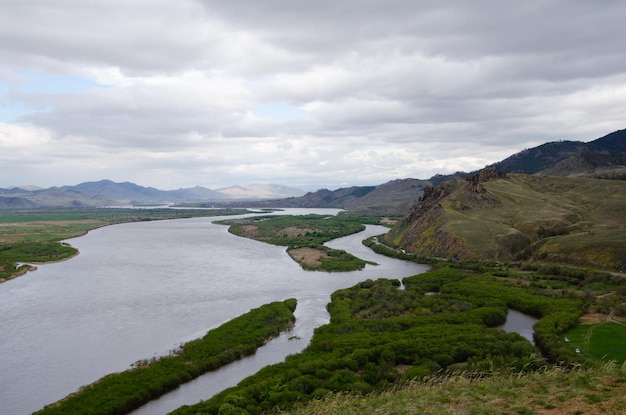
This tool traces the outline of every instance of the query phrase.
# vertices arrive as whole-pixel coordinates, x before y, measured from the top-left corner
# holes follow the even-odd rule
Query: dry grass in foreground
[[[456,415],[471,414],[538,414],[545,415],[626,414],[626,367],[617,368],[609,364],[599,368],[584,368],[568,371],[553,367],[538,372],[516,375],[499,375],[488,378],[473,378],[469,376],[451,375],[434,377],[425,382],[409,382],[390,391],[362,396],[347,394],[333,394],[323,399],[314,401],[296,410],[287,413],[295,415],[368,414],[392,414],[396,415],[431,414],[435,415],[452,414]]]

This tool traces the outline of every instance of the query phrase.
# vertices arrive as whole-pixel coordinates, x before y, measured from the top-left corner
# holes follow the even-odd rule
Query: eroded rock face
[[[440,200],[441,200],[451,193],[451,182],[446,182],[435,187],[431,186],[424,187],[423,193],[416,204],[411,207],[404,219],[404,222],[409,223],[416,220],[434,207],[438,205]]]
[[[482,170],[478,173],[468,177],[465,179],[468,183],[468,190],[477,193],[483,193],[487,190],[484,189],[483,183],[493,180],[499,179],[507,177],[505,172],[501,171],[498,171],[494,168],[487,168]]]

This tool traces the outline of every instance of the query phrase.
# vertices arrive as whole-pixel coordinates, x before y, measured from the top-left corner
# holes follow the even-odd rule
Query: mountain
[[[305,193],[302,190],[294,188],[272,184],[253,184],[245,186],[235,186],[219,189],[216,191],[222,194],[222,195],[237,199],[270,199],[285,198],[301,196]]]
[[[501,161],[487,166],[509,173],[517,173],[532,174],[547,171],[560,162],[569,159],[575,160],[583,154],[589,163],[586,167],[588,171],[606,164],[606,160],[613,160],[614,165],[624,165],[620,159],[626,152],[626,129],[616,131],[603,137],[587,143],[574,141],[561,141],[547,143],[515,154]],[[578,173],[580,170],[577,162],[569,162],[562,166],[571,165],[574,170],[570,173]],[[569,175],[567,168],[560,167],[560,175]],[[594,159],[592,155],[605,156]],[[594,163],[595,159],[600,163],[597,167]]]
[[[50,207],[65,207],[110,206],[123,204],[174,203],[179,203],[199,201],[218,201],[240,199],[246,199],[248,207],[251,200],[262,198],[270,200],[304,194],[300,190],[283,186],[270,184],[264,185],[235,186],[217,191],[199,186],[174,190],[161,190],[151,187],[145,187],[129,182],[116,183],[110,180],[102,180],[93,182],[86,182],[73,186],[53,187],[46,189],[30,186],[16,187],[8,189],[0,189],[0,209],[26,209]]]
[[[313,192],[309,192],[302,196],[273,200],[260,200],[254,201],[254,207],[261,208],[265,207],[282,208],[336,208],[347,209],[353,212],[396,215],[403,215],[419,198],[424,188],[430,185],[429,181],[414,179],[398,179],[376,186],[355,186],[333,190],[323,189]],[[250,202],[233,200],[213,203],[210,205],[217,207],[250,207]],[[204,204],[194,204],[199,207]]]
[[[486,169],[463,180],[451,180],[434,187],[426,188],[423,195],[407,214],[385,237],[386,243],[416,254],[439,257],[504,261],[520,259],[539,259],[555,263],[562,262],[618,271],[626,268],[626,232],[624,214],[626,210],[626,181],[585,178],[509,174],[492,169]]]
[[[102,206],[114,204],[113,201],[102,196],[91,196],[81,192],[52,187],[53,188],[28,191],[22,188],[0,189],[0,208],[5,209],[30,209],[44,207],[58,208],[63,207],[75,207]]]
[[[62,188],[66,190],[80,192],[92,196],[101,196],[119,203],[130,203],[134,202],[145,203],[152,202],[156,203],[195,200],[199,200],[222,199],[223,197],[220,193],[212,190],[197,186],[192,188],[167,191],[161,190],[151,187],[146,187],[128,182],[117,183],[110,180],[102,180],[94,182],[87,182],[72,186],[63,186]]]
[[[87,182],[74,186],[64,186],[63,189],[81,192],[91,196],[102,196],[121,203],[130,203],[134,202],[145,203],[181,202],[198,201],[215,201],[231,199],[255,199],[259,198],[274,199],[303,194],[300,190],[272,184],[264,185],[235,186],[218,190],[213,190],[199,186],[174,190],[161,190],[151,187],[145,187],[129,182],[117,183],[110,180],[103,180],[95,182]]]

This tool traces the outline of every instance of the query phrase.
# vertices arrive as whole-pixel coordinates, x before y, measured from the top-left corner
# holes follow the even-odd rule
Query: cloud
[[[397,0],[384,2],[368,0],[301,2],[274,0],[225,2],[210,0],[107,2],[59,0],[52,3],[13,2],[0,7],[0,63],[0,87],[0,151],[2,158],[0,187],[18,184],[58,185],[107,178],[166,188],[200,185],[215,187],[262,182],[292,185],[332,187],[355,184],[379,184],[392,179],[476,169],[543,142],[562,139],[591,140],[621,128],[626,107],[626,57],[622,52],[626,7],[615,1],[592,3],[580,0],[508,4],[494,0],[444,2]]]

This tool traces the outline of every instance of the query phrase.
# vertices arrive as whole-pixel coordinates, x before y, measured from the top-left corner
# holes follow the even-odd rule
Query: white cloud
[[[626,7],[617,2],[592,3],[580,0],[507,4],[494,0],[482,0],[476,3],[394,0],[291,2],[275,0],[221,2],[210,0],[108,2],[59,0],[52,3],[12,2],[0,6],[0,62],[11,62],[10,66],[0,65],[0,145],[2,161],[0,187],[15,184],[55,185],[108,178],[164,188],[198,185],[218,187],[255,182],[326,185],[376,184],[402,177],[429,178],[432,174],[476,169],[529,147],[556,139],[592,140],[622,127],[626,104],[626,57],[622,52]]]

